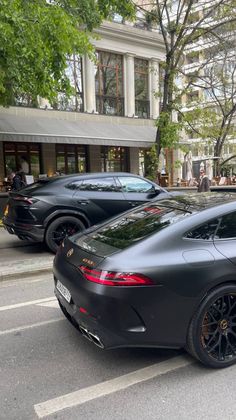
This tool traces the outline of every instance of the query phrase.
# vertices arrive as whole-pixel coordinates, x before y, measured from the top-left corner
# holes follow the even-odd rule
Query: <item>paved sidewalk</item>
[[[5,229],[0,227],[0,281],[25,277],[44,272],[51,272],[53,263],[54,255],[46,250],[42,244],[33,244],[26,241],[21,241],[14,235],[10,235]]]
[[[45,273],[52,272],[53,257],[46,257],[48,258],[35,259],[31,259],[15,261],[13,264],[5,263],[1,263],[0,272],[0,281],[19,278],[32,276],[39,273]]]

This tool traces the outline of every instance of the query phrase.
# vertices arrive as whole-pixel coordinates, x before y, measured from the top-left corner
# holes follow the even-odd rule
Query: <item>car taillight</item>
[[[135,286],[152,285],[154,284],[151,279],[143,275],[138,273],[120,272],[107,271],[94,269],[81,265],[79,267],[83,274],[86,279],[92,282],[110,286]]]
[[[25,202],[23,203],[30,205],[36,203],[38,200],[34,198],[31,197],[17,196],[13,198],[16,201]]]

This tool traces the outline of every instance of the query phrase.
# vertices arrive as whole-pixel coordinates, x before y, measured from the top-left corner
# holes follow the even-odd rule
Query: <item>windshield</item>
[[[171,224],[191,213],[176,209],[164,207],[160,207],[156,204],[152,204],[133,211],[133,212],[123,216],[88,234],[77,238],[76,236],[72,239],[75,244],[88,251],[100,256],[107,256],[113,253],[126,248],[165,228]]]
[[[20,190],[20,194],[29,194],[34,193],[47,185],[50,186],[53,181],[53,183],[58,180],[59,182],[60,180],[60,178],[52,177],[47,177],[49,178],[45,178],[41,179],[34,183],[28,185]]]

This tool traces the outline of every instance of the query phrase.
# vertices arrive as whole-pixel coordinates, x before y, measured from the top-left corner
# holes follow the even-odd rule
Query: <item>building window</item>
[[[150,157],[151,149],[147,148],[149,149],[144,148],[146,149],[139,149],[139,175],[143,176],[147,176],[151,174],[149,174],[150,164]]]
[[[76,145],[68,145],[61,144],[56,146],[56,170],[61,174],[83,173],[87,171],[87,150],[86,146]]]
[[[102,146],[101,149],[101,171],[104,172],[127,171],[129,170],[128,163],[128,148],[124,147],[114,147]]]
[[[97,65],[95,77],[96,95],[96,107],[97,111],[101,114],[110,115],[115,115],[124,116],[124,103],[123,80],[123,57],[120,55],[101,51],[97,51]]]
[[[141,118],[149,118],[150,112],[149,90],[148,87],[148,73],[149,75],[148,66],[148,60],[138,59],[135,58],[134,61],[135,83],[135,114]]]
[[[186,95],[188,105],[189,104],[190,104],[194,102],[197,102],[199,99],[199,95],[198,91],[192,91],[192,92]]]
[[[5,170],[5,174],[8,178],[14,170],[15,171],[20,169],[24,170],[22,163],[22,161],[26,162],[24,167],[27,167],[28,174],[30,174],[37,178],[40,172],[40,145],[35,143],[36,144],[18,143],[10,142],[8,143],[4,143],[4,150]]]
[[[125,23],[125,21],[123,17],[119,14],[118,13],[114,13],[114,15],[112,17],[112,21],[116,23]]]
[[[59,93],[57,102],[54,107],[59,110],[83,112],[84,108],[83,101],[83,94],[82,71],[82,58],[74,54],[71,58],[67,60],[66,74],[69,80],[72,92],[71,96],[68,99],[63,93]]]

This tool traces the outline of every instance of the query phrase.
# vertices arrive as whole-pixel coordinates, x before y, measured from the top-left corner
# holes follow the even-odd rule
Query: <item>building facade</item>
[[[145,170],[143,162],[145,151],[151,147],[155,140],[155,131],[154,120],[159,116],[159,100],[156,94],[159,89],[159,63],[165,58],[162,38],[158,31],[148,30],[117,22],[105,22],[96,32],[98,36],[93,42],[96,49],[96,61],[92,61],[87,57],[73,57],[68,62],[68,76],[77,93],[68,100],[61,95],[56,104],[50,104],[45,100],[39,98],[38,108],[33,108],[23,99],[13,107],[0,109],[0,181],[4,181],[17,167],[23,157],[27,162],[30,174],[36,179],[41,176],[51,176],[56,173],[64,173],[106,171],[127,171],[144,174]]]
[[[187,113],[193,109],[201,108],[207,113],[209,109],[218,117],[208,122],[208,136],[204,134],[204,127],[207,123],[198,119],[182,133],[181,144],[186,151],[178,150],[178,159],[182,164],[178,171],[178,177],[189,181],[190,177],[195,178],[199,176],[199,168],[203,166],[211,180],[214,178],[214,161],[220,161],[220,172],[222,177],[235,178],[236,172],[236,115],[235,111],[236,91],[236,60],[235,47],[236,43],[235,32],[230,29],[218,27],[218,36],[214,37],[207,35],[196,40],[188,45],[184,52],[184,59],[180,75],[176,84],[182,88],[190,83],[191,89],[182,96],[182,112]],[[204,17],[204,13],[209,13],[209,9],[202,4],[196,2],[192,9],[190,18],[193,25]],[[213,8],[209,16],[203,24],[210,27],[220,20],[217,10]],[[215,147],[220,136],[223,140],[221,152],[216,155]],[[191,159],[191,175],[187,169],[187,159]],[[221,132],[226,134],[224,140]]]

